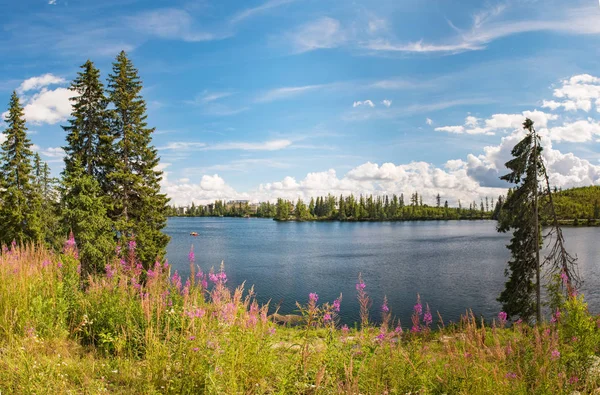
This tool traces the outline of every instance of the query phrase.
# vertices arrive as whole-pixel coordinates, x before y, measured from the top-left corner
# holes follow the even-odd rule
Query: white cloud
[[[385,107],[389,107],[388,108],[392,105],[392,101],[387,99],[385,99],[381,102]]]
[[[361,106],[367,106],[372,108],[375,107],[374,103],[370,100],[365,100],[363,101],[356,101],[353,103],[353,107],[355,108]],[[390,103],[391,105],[391,102]]]
[[[255,98],[255,102],[270,102],[278,100],[286,99],[312,91],[321,89],[331,85],[332,84],[325,84],[321,85],[313,85],[290,87],[274,88],[276,89],[269,90],[261,94]]]
[[[464,126],[458,125],[456,126],[449,126],[437,127],[433,130],[437,131],[457,134],[461,134],[465,132],[465,130]]]
[[[262,13],[270,9],[294,2],[296,0],[270,0],[256,7],[247,9],[240,12],[236,14],[231,18],[230,22],[235,24]]]
[[[195,99],[195,102],[204,104],[208,103],[227,97],[231,96],[233,94],[230,92],[211,92],[205,91]]]
[[[329,48],[334,48],[339,46],[347,40],[338,20],[328,17],[322,17],[312,22],[307,23],[288,35],[292,45],[298,53],[306,52],[318,49]]]
[[[143,33],[165,39],[173,39],[194,42],[208,41],[227,37],[230,34],[217,34],[210,32],[200,30],[195,25],[194,19],[187,11],[173,8],[166,8],[148,11],[129,18],[129,22],[134,29]]]
[[[433,120],[429,118],[426,118],[426,124],[430,126],[433,125]]]
[[[373,51],[416,53],[444,53],[453,54],[468,51],[485,49],[490,42],[508,36],[530,32],[550,31],[568,34],[581,35],[600,34],[599,14],[598,7],[568,8],[558,7],[550,12],[546,12],[537,14],[528,9],[517,14],[527,17],[518,19],[499,18],[507,7],[503,5],[497,5],[491,8],[480,11],[473,15],[473,23],[469,28],[462,30],[450,25],[457,31],[457,35],[443,42],[435,43],[426,43],[422,40],[408,43],[396,43],[386,38],[379,38],[358,43],[359,47]]]
[[[600,78],[595,77],[588,74],[579,74],[565,80],[561,81],[561,86],[553,90],[553,96],[562,101],[548,100],[543,101],[542,107],[556,110],[562,107],[566,111],[570,111],[574,112],[580,110],[588,112],[592,109],[592,101],[596,100],[596,108],[600,110],[599,102],[600,98]]]
[[[58,88],[53,90],[43,89],[24,102],[24,112],[27,122],[35,124],[55,124],[66,120],[69,116],[72,110],[70,98],[75,96],[74,92],[66,88]]]
[[[202,142],[171,142],[164,146],[157,148],[160,150],[173,150],[182,152],[183,151],[199,151],[222,150],[233,150],[256,151],[275,151],[291,147],[292,141],[285,139],[280,139],[261,142],[230,142],[218,143],[210,145]]]
[[[591,119],[586,120],[582,120],[570,123],[566,123],[562,126],[554,127],[549,129],[549,136],[551,140],[559,142],[561,141],[572,142],[589,142],[595,137],[600,137],[600,123],[595,122]]]
[[[40,153],[45,156],[49,158],[56,159],[61,159],[65,156],[65,152],[63,148],[61,147],[51,147],[44,149],[40,150]]]
[[[482,45],[478,45],[464,42],[455,44],[429,44],[421,41],[403,44],[396,44],[384,39],[376,39],[359,44],[362,48],[375,51],[418,53],[443,52],[454,53],[463,52],[469,50],[474,50],[483,49]]]
[[[460,134],[465,134],[478,135],[476,134],[492,135],[501,130],[512,130],[521,128],[523,123],[526,118],[532,119],[538,128],[545,128],[550,120],[555,120],[559,117],[557,115],[545,113],[537,110],[532,111],[525,111],[521,114],[493,114],[490,118],[483,121],[485,126],[481,126],[481,120],[473,116],[467,116],[464,125],[450,126],[444,126],[435,128],[436,131]]]
[[[22,82],[17,89],[17,92],[21,94],[27,92],[31,90],[37,90],[44,87],[51,85],[62,84],[66,82],[66,80],[60,77],[54,75],[49,73],[43,75],[29,78]]]
[[[58,0],[48,0],[48,4],[51,5],[56,5],[56,1]]]

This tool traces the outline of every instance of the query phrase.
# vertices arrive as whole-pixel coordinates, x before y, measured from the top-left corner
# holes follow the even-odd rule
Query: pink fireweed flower
[[[345,335],[347,335],[349,331],[349,329],[347,325],[345,323],[341,328],[342,333]]]
[[[510,372],[506,374],[505,377],[511,379],[515,379],[517,378],[517,374],[513,372]]]
[[[422,313],[422,305],[420,299],[420,295],[417,295],[417,302],[414,306],[414,310],[416,314],[420,316]]]
[[[276,329],[273,327],[269,328],[268,331],[269,335],[273,336],[276,332]]]
[[[508,317],[506,312],[502,311],[498,313],[498,318],[501,325],[504,325],[506,322]]]
[[[557,308],[555,312],[552,316],[550,322],[553,323],[557,323],[559,320],[561,313],[559,309]]]
[[[314,293],[310,293],[309,296],[309,302],[314,303],[316,304],[318,300],[318,294]]]
[[[128,248],[130,251],[134,251],[135,250],[137,245],[136,241],[132,239],[128,243]]]
[[[364,290],[366,287],[366,285],[361,279],[360,282],[356,284],[356,290],[359,291]]]
[[[401,326],[399,324],[394,330],[395,333],[399,335],[403,333],[403,330]]]
[[[432,324],[432,315],[429,307],[427,303],[426,307],[426,311],[423,317],[423,319],[424,323],[428,326]]]
[[[576,376],[572,376],[569,380],[569,384],[576,384],[579,380],[580,379]]]
[[[191,341],[195,340],[197,338],[194,336],[190,336],[189,339]]]
[[[193,245],[192,244],[190,251],[188,255],[188,259],[191,264],[193,264],[195,260],[195,257]]]
[[[114,276],[116,272],[116,269],[113,269],[111,265],[109,264],[108,263],[105,267],[106,276],[108,279],[112,279]]]
[[[324,322],[328,322],[332,320],[331,314],[327,313],[326,313],[323,318]]]
[[[387,335],[383,332],[382,332],[378,335],[377,335],[376,339],[380,341],[384,340],[386,336]]]
[[[556,360],[560,358],[560,354],[561,355],[559,351],[555,349],[551,352],[551,356],[552,360]]]
[[[563,285],[567,286],[569,279],[565,271],[563,270],[560,275]]]
[[[340,312],[340,308],[341,302],[339,299],[335,299],[333,303],[333,310],[337,312]]]
[[[384,313],[388,313],[390,310],[387,304],[387,300],[384,300],[384,302],[382,306],[381,307],[382,312]]]
[[[62,268],[63,266],[62,262],[60,261],[58,261],[57,266],[58,268]]]
[[[522,324],[523,322],[522,318],[519,318],[515,323],[515,324],[519,325],[517,324]]]
[[[44,268],[50,265],[50,261],[47,259],[45,259],[42,263],[42,267]]]
[[[174,286],[180,291],[182,286],[181,279],[181,278],[176,270],[174,274],[172,277],[171,281]]]

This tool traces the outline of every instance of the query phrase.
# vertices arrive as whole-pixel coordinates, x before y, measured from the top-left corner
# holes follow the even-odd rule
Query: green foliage
[[[433,331],[399,332],[392,321],[378,327],[371,324],[352,330],[337,325],[336,303],[319,301],[316,294],[310,295],[308,304],[298,304],[304,323],[295,327],[278,326],[267,319],[268,306],[258,306],[252,291],[227,289],[222,277],[214,284],[203,286],[204,274],[184,288],[177,276],[169,277],[169,268],[159,263],[148,272],[137,271],[135,256],[129,254],[123,263],[115,259],[105,275],[93,274],[86,289],[80,288],[80,262],[75,245],[67,243],[63,254],[51,253],[44,249],[13,247],[0,254],[0,389],[4,393],[112,393],[143,394],[174,393],[276,393],[295,394],[318,393],[376,394],[385,393],[450,393],[467,394],[590,393],[600,386],[598,374],[591,363],[600,343],[600,329],[581,298],[572,298],[565,302],[558,323],[536,325],[514,324],[511,328],[483,325],[471,314],[462,318],[459,323]],[[138,282],[141,275],[147,278],[143,285]]]
[[[580,187],[558,191],[553,196],[555,209],[557,216],[560,220],[578,220],[579,223],[584,219],[589,220],[593,224],[600,224],[600,214],[600,186],[589,186],[587,187]],[[548,221],[544,216],[543,220]]]
[[[162,178],[162,171],[156,170],[159,163],[159,159],[156,148],[152,144],[153,128],[149,128],[146,122],[146,105],[141,96],[142,84],[137,71],[125,52],[121,52],[117,57],[108,81],[108,90],[109,98],[114,107],[110,112],[110,133],[113,140],[112,149],[109,160],[111,171],[107,176],[110,187],[109,195],[114,203],[111,213],[117,232],[124,240],[135,236],[139,258],[147,268],[158,258],[164,257],[169,238],[161,231],[166,225],[166,218],[168,198],[160,192],[160,182]]]
[[[62,201],[62,210],[66,231],[72,231],[79,250],[82,266],[81,270],[85,278],[88,274],[103,272],[106,265],[114,254],[116,244],[112,228],[112,223],[107,215],[102,192],[96,179],[85,172],[79,164],[79,159],[75,158],[71,163],[69,172],[66,172],[64,182],[65,186]]]
[[[5,141],[1,144],[0,167],[0,243],[9,243],[14,240],[20,243],[37,242],[42,239],[41,206],[41,200],[33,186],[32,161],[33,157],[32,144],[27,136],[27,130],[23,110],[16,92],[13,92],[10,101],[8,113],[5,120],[9,126],[3,131]]]
[[[560,314],[558,318],[559,324],[559,332],[562,344],[565,344],[564,350],[561,354],[562,362],[566,365],[568,369],[579,377],[584,377],[591,363],[591,358],[600,352],[600,336],[596,319],[589,314],[587,305],[584,301],[583,295],[573,295],[568,298],[560,310]]]
[[[526,320],[530,320],[540,307],[534,297],[539,291],[539,284],[533,282],[540,270],[539,253],[541,246],[540,228],[535,226],[537,222],[537,198],[539,179],[542,168],[541,148],[539,144],[539,138],[533,128],[533,124],[528,118],[524,124],[524,128],[529,132],[513,149],[511,153],[513,158],[504,165],[512,172],[500,178],[516,185],[514,189],[510,190],[502,207],[502,212],[499,217],[498,231],[503,232],[512,231],[512,237],[508,246],[512,257],[505,272],[508,279],[503,290],[498,299],[502,304],[502,309],[511,317],[520,317]]]

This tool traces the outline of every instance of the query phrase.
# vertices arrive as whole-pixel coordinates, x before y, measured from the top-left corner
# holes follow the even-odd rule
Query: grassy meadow
[[[367,292],[378,287],[358,279],[355,294],[343,296],[360,298],[361,320],[354,328],[339,325],[337,315],[344,300],[321,301],[316,292],[297,304],[302,321],[294,326],[277,325],[272,319],[273,307],[256,303],[252,289],[230,288],[224,270],[202,272],[194,263],[193,250],[189,257],[193,275],[185,280],[158,261],[151,270],[144,270],[135,257],[135,243],[129,245],[117,260],[106,266],[105,273],[83,279],[75,245],[71,239],[60,254],[42,248],[5,246],[0,257],[0,393],[5,394],[202,394],[509,394],[600,393],[600,318],[589,315],[582,296],[570,296],[548,322],[534,327],[520,321],[509,325],[501,312],[493,322],[484,323],[467,313],[459,323],[447,327],[416,297],[412,322],[398,325],[389,306],[372,306]],[[369,322],[369,316],[380,315],[376,325]]]

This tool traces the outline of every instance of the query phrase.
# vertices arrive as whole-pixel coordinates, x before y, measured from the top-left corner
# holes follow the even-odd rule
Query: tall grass
[[[137,393],[294,394],[333,393],[356,394],[457,393],[554,393],[591,392],[600,387],[600,366],[598,357],[600,341],[600,321],[589,314],[581,296],[571,296],[549,323],[536,326],[517,323],[507,329],[504,315],[487,325],[466,313],[459,324],[444,327],[441,321],[434,323],[430,309],[418,299],[414,309],[411,327],[402,327],[394,318],[387,301],[381,306],[382,324],[377,327],[367,320],[371,303],[367,292],[370,287],[360,278],[356,286],[361,310],[361,323],[355,330],[338,324],[341,299],[323,303],[316,293],[307,295],[307,302],[297,304],[302,320],[298,327],[280,326],[272,322],[268,305],[258,305],[251,289],[229,287],[224,269],[204,273],[194,265],[193,250],[190,254],[191,278],[184,280],[167,265],[157,262],[151,270],[143,270],[135,258],[135,242],[124,248],[119,259],[107,265],[105,274],[81,279],[76,247],[70,240],[62,253],[54,253],[42,248],[11,246],[4,248],[0,257],[0,393],[18,393]]]

